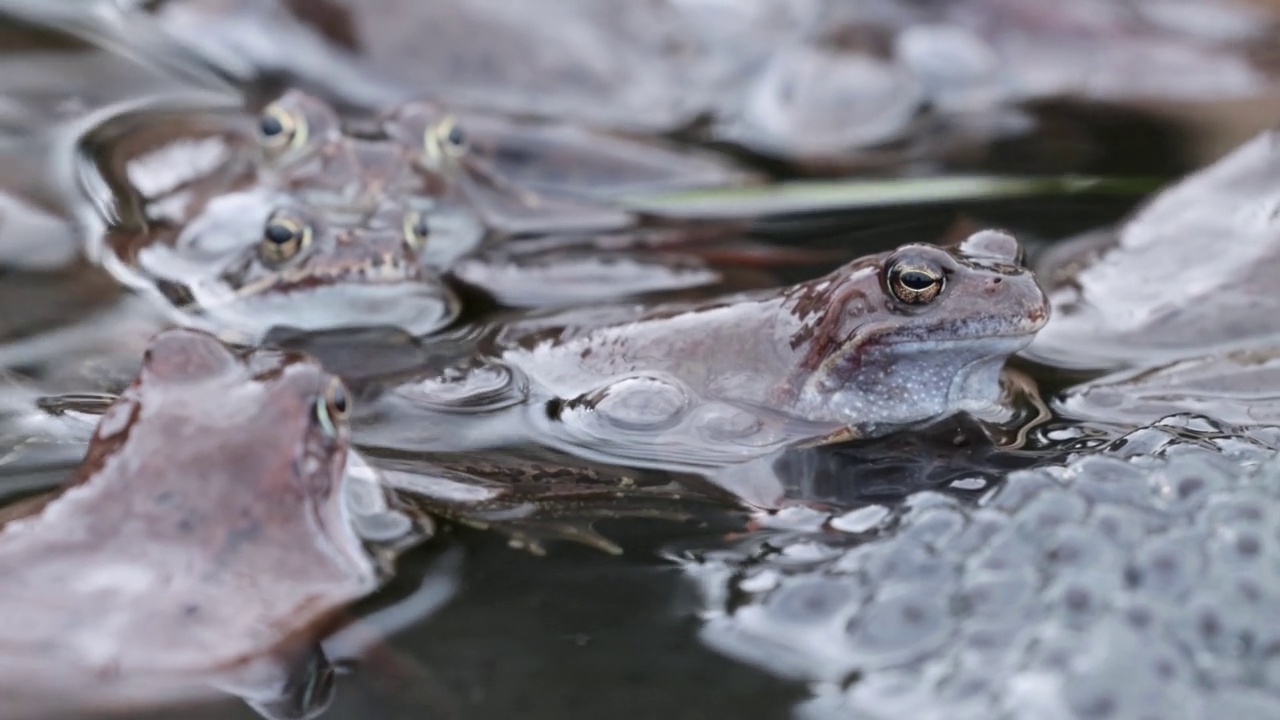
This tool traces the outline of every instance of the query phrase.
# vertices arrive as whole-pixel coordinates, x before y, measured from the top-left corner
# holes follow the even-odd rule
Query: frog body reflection
[[[150,702],[157,695],[198,693],[207,683],[250,698],[271,675],[262,664],[300,652],[341,608],[377,588],[380,576],[348,519],[343,490],[348,451],[347,402],[342,383],[305,355],[260,351],[237,357],[209,335],[189,330],[169,330],[152,340],[138,377],[100,418],[84,459],[64,490],[34,513],[0,528],[0,564],[10,581],[0,598],[0,684],[18,694],[47,694],[49,702]]]
[[[1001,401],[1000,372],[1007,357],[1027,345],[1048,318],[1048,303],[1031,273],[1019,266],[1020,248],[1012,236],[984,230],[949,248],[918,244],[863,258],[820,278],[778,291],[747,293],[689,307],[627,308],[572,312],[508,326],[496,336],[495,363],[456,380],[462,387],[501,368],[527,387],[528,398],[549,399],[546,413],[559,420],[574,415],[590,423],[600,444],[628,441],[660,454],[666,451],[655,437],[700,443],[761,445],[874,436],[962,412],[984,412]],[[449,380],[432,379],[395,391],[388,400],[439,406],[440,393],[462,392]]]

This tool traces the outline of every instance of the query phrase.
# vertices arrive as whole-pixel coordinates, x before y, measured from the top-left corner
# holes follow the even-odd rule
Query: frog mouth
[[[423,283],[427,280],[418,265],[393,258],[388,254],[378,257],[371,257],[359,262],[307,265],[284,269],[238,288],[235,295],[242,298],[270,292],[295,292],[333,285],[349,285],[354,288],[364,285],[388,285],[402,283]]]
[[[173,283],[153,283],[184,323],[194,322],[222,336],[249,343],[256,342],[271,328],[290,328],[311,332],[341,329],[392,326],[416,335],[429,333],[451,322],[460,311],[460,302],[449,286],[431,273],[393,256],[356,262],[300,265],[236,286],[234,275],[218,277],[218,281],[185,285]]]

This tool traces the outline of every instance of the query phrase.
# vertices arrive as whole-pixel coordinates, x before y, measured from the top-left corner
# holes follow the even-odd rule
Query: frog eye
[[[290,112],[278,103],[272,103],[263,112],[260,118],[258,131],[262,143],[265,147],[275,150],[291,147],[299,147],[305,143],[308,133],[307,124],[303,116]]]
[[[441,123],[438,130],[443,146],[455,156],[466,151],[468,146],[468,139],[466,133],[454,117],[450,116]]]
[[[339,425],[347,420],[349,409],[349,403],[345,388],[339,379],[333,378],[326,389],[325,393],[317,397],[314,409],[316,420],[326,434],[332,437],[337,437]]]
[[[427,242],[430,232],[427,216],[423,213],[415,211],[407,214],[405,218],[403,229],[405,240],[416,249],[422,248]]]
[[[452,157],[458,157],[466,153],[468,146],[468,139],[466,133],[453,116],[448,116],[440,122],[428,127],[424,140],[427,147],[428,154],[434,156],[442,154]]]
[[[936,269],[928,266],[904,263],[896,263],[889,270],[887,277],[888,289],[895,298],[904,303],[911,304],[927,304],[937,298],[942,291],[945,281],[944,275]]]
[[[310,226],[296,217],[277,215],[269,219],[264,229],[263,236],[259,244],[259,253],[263,260],[269,263],[278,264],[289,260],[297,255],[311,243],[313,233]]]

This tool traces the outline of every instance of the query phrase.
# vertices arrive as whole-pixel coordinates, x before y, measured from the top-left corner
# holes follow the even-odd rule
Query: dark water
[[[1274,507],[1266,473],[1247,481],[1238,469],[1267,463],[1276,439],[1250,429],[1193,426],[1126,435],[1127,427],[1087,426],[1054,417],[1017,448],[998,447],[962,419],[920,434],[843,447],[790,452],[772,466],[790,497],[822,505],[853,529],[836,531],[808,516],[780,514],[769,528],[748,530],[736,511],[708,512],[703,525],[638,519],[604,521],[595,528],[625,550],[616,557],[568,543],[550,543],[544,558],[508,545],[502,534],[461,528],[404,557],[391,587],[357,608],[378,629],[378,607],[402,607],[409,614],[367,658],[344,663],[333,704],[322,717],[615,718],[948,717],[949,702],[965,717],[1141,717],[1142,702],[1166,688],[1195,695],[1198,671],[1217,692],[1189,711],[1168,700],[1151,717],[1203,717],[1212,710],[1259,717],[1276,690],[1275,647],[1262,608],[1274,608],[1270,574],[1237,625],[1234,660],[1204,660],[1233,653],[1205,624],[1230,625],[1232,609],[1249,601],[1171,589],[1222,612],[1209,620],[1176,617],[1156,591],[1108,586],[1119,570],[1095,556],[1162,550],[1122,531],[1092,543],[1098,516],[1135,527],[1153,517],[1150,537],[1194,526],[1196,548],[1217,548],[1219,527],[1190,510],[1147,498],[1119,501],[1106,490],[1055,489],[1034,505],[1034,495],[1071,472],[1093,478],[1087,465],[1066,464],[1068,453],[1103,448],[1113,458],[1153,460],[1129,478],[1132,488],[1165,487],[1174,469],[1204,481],[1224,504],[1236,493],[1269,492],[1258,506]],[[140,350],[128,324],[147,315],[132,306],[84,326],[123,295],[106,273],[91,267],[37,263],[21,229],[0,227],[5,266],[0,272],[0,356],[19,382],[38,381],[47,392],[114,392],[130,379]],[[948,204],[761,220],[754,235],[775,246],[836,249],[858,255],[942,237],[962,222],[1013,230],[1034,256],[1060,239],[1121,220],[1144,197],[1060,197]],[[32,127],[83,108],[58,106],[72,95],[89,107],[187,83],[104,56],[50,66],[22,63],[35,48],[80,47],[76,42],[14,22],[0,29],[4,59],[0,90],[15,98],[0,122],[4,184],[39,199],[58,172],[39,144],[24,141]],[[1054,102],[1034,106],[1043,130],[1029,137],[996,142],[981,160],[957,163],[957,168],[1048,173],[1063,170],[1174,177],[1203,163],[1188,132],[1143,112]],[[316,353],[361,395],[374,380],[455,359],[468,350],[462,330],[456,347],[365,336],[275,338]],[[1147,607],[1172,627],[1198,627],[1201,635],[1169,651],[1180,659],[1133,680],[1130,696],[1118,688],[1124,651],[1146,662],[1142,642],[1108,626]],[[7,497],[59,484],[83,450],[74,439],[65,445],[23,451],[22,461],[2,468]],[[999,683],[1030,671],[1018,661],[1023,651],[1045,678],[1089,676],[1072,690],[1069,712],[1006,695]],[[1084,559],[1079,564],[1017,554],[1020,531],[1050,534]],[[1046,398],[1085,377],[1017,359]],[[1224,567],[1221,582],[1244,583],[1250,571],[1210,559],[1186,571],[1149,557],[1144,572],[1174,575]],[[413,618],[415,586],[432,586],[456,577],[456,591]],[[238,700],[181,711],[184,717],[257,717]],[[826,271],[835,263],[775,268],[771,280],[789,284]],[[1086,672],[1070,664],[1073,640],[1092,642],[1100,662]],[[970,633],[977,611],[935,600],[955,596],[1003,617]],[[36,245],[76,244],[75,230],[50,222]],[[782,163],[739,151],[757,169],[781,178],[799,173]],[[1011,554],[991,561],[990,577],[968,566],[981,549]],[[468,298],[462,324],[496,309]],[[1274,561],[1274,513],[1268,510],[1264,559]],[[950,546],[932,522],[967,527]],[[1014,471],[1029,469],[1006,495],[992,494]],[[937,677],[962,678],[942,692]]]

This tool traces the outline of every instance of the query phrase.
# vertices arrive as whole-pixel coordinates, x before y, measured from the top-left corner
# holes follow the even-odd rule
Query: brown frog
[[[240,342],[255,342],[275,327],[315,330],[391,325],[421,335],[451,323],[459,308],[453,292],[418,257],[427,237],[414,212],[392,203],[373,204],[345,214],[292,191],[262,169],[257,142],[240,114],[143,105],[122,108],[100,121],[76,142],[85,160],[78,167],[79,183],[97,211],[86,217],[87,254],[125,284],[153,298],[179,323],[197,326]]]
[[[206,333],[171,329],[152,340],[139,375],[99,419],[83,461],[60,493],[42,501],[0,529],[0,564],[10,581],[0,596],[0,687],[5,688],[5,712],[89,704],[94,707],[167,700],[217,687],[265,703],[282,679],[279,664],[294,662],[343,607],[376,589],[383,578],[354,529],[344,479],[349,449],[348,398],[342,383],[303,355],[265,351],[236,355]]]
[[[916,243],[860,259],[825,276],[783,289],[747,293],[689,306],[629,306],[573,311],[497,328],[487,352],[492,361],[469,371],[453,371],[399,388],[382,400],[361,430],[379,444],[422,443],[413,418],[436,413],[460,414],[427,444],[502,443],[528,434],[530,425],[546,429],[535,436],[583,451],[650,461],[751,457],[789,443],[875,436],[963,412],[988,413],[1001,406],[1001,370],[1007,357],[1026,346],[1049,317],[1049,306],[1033,275],[1019,265],[1022,251],[1013,236],[984,230],[949,248]],[[506,417],[503,408],[525,410],[519,421]]]
[[[607,298],[715,284],[722,275],[697,258],[654,256],[646,248],[667,243],[666,230],[633,238],[580,234],[540,240],[517,252],[506,252],[500,238],[479,247],[488,230],[469,202],[454,192],[456,184],[419,163],[421,136],[410,149],[383,133],[361,134],[341,125],[332,108],[309,95],[289,92],[263,112],[256,132],[238,112],[187,112],[164,107],[127,108],[98,123],[79,143],[88,161],[80,166],[80,184],[99,209],[89,220],[89,254],[126,284],[151,296],[180,322],[222,333],[231,340],[253,342],[275,327],[322,330],[389,324],[420,336],[445,326],[456,316],[457,300],[436,273],[457,270],[457,277],[500,298],[530,305],[565,302],[555,290],[572,284],[568,297]],[[291,232],[271,217],[286,214]],[[699,236],[671,229],[683,238]]]
[[[438,276],[420,263],[417,253],[427,236],[414,219],[393,206],[358,226],[330,221],[323,211],[282,194],[251,190],[210,197],[199,213],[180,226],[156,221],[143,232],[117,228],[106,239],[110,252],[107,267],[132,287],[152,294],[170,307],[180,322],[208,329],[232,340],[254,342],[274,328],[289,328],[312,331],[387,325],[418,335],[428,334],[450,323],[461,309],[456,295]]]
[[[295,88],[286,91],[261,110],[258,133],[268,165],[283,176],[289,186],[309,193],[323,190],[350,197],[352,178],[365,177],[359,192],[447,201],[460,198],[484,217],[488,228],[512,234],[625,227],[635,223],[635,217],[615,204],[617,194],[644,190],[736,185],[758,179],[753,175],[731,171],[692,150],[670,148],[657,141],[610,134],[575,125],[451,108],[429,100],[400,102],[374,113],[340,115],[334,106],[317,96]]]

